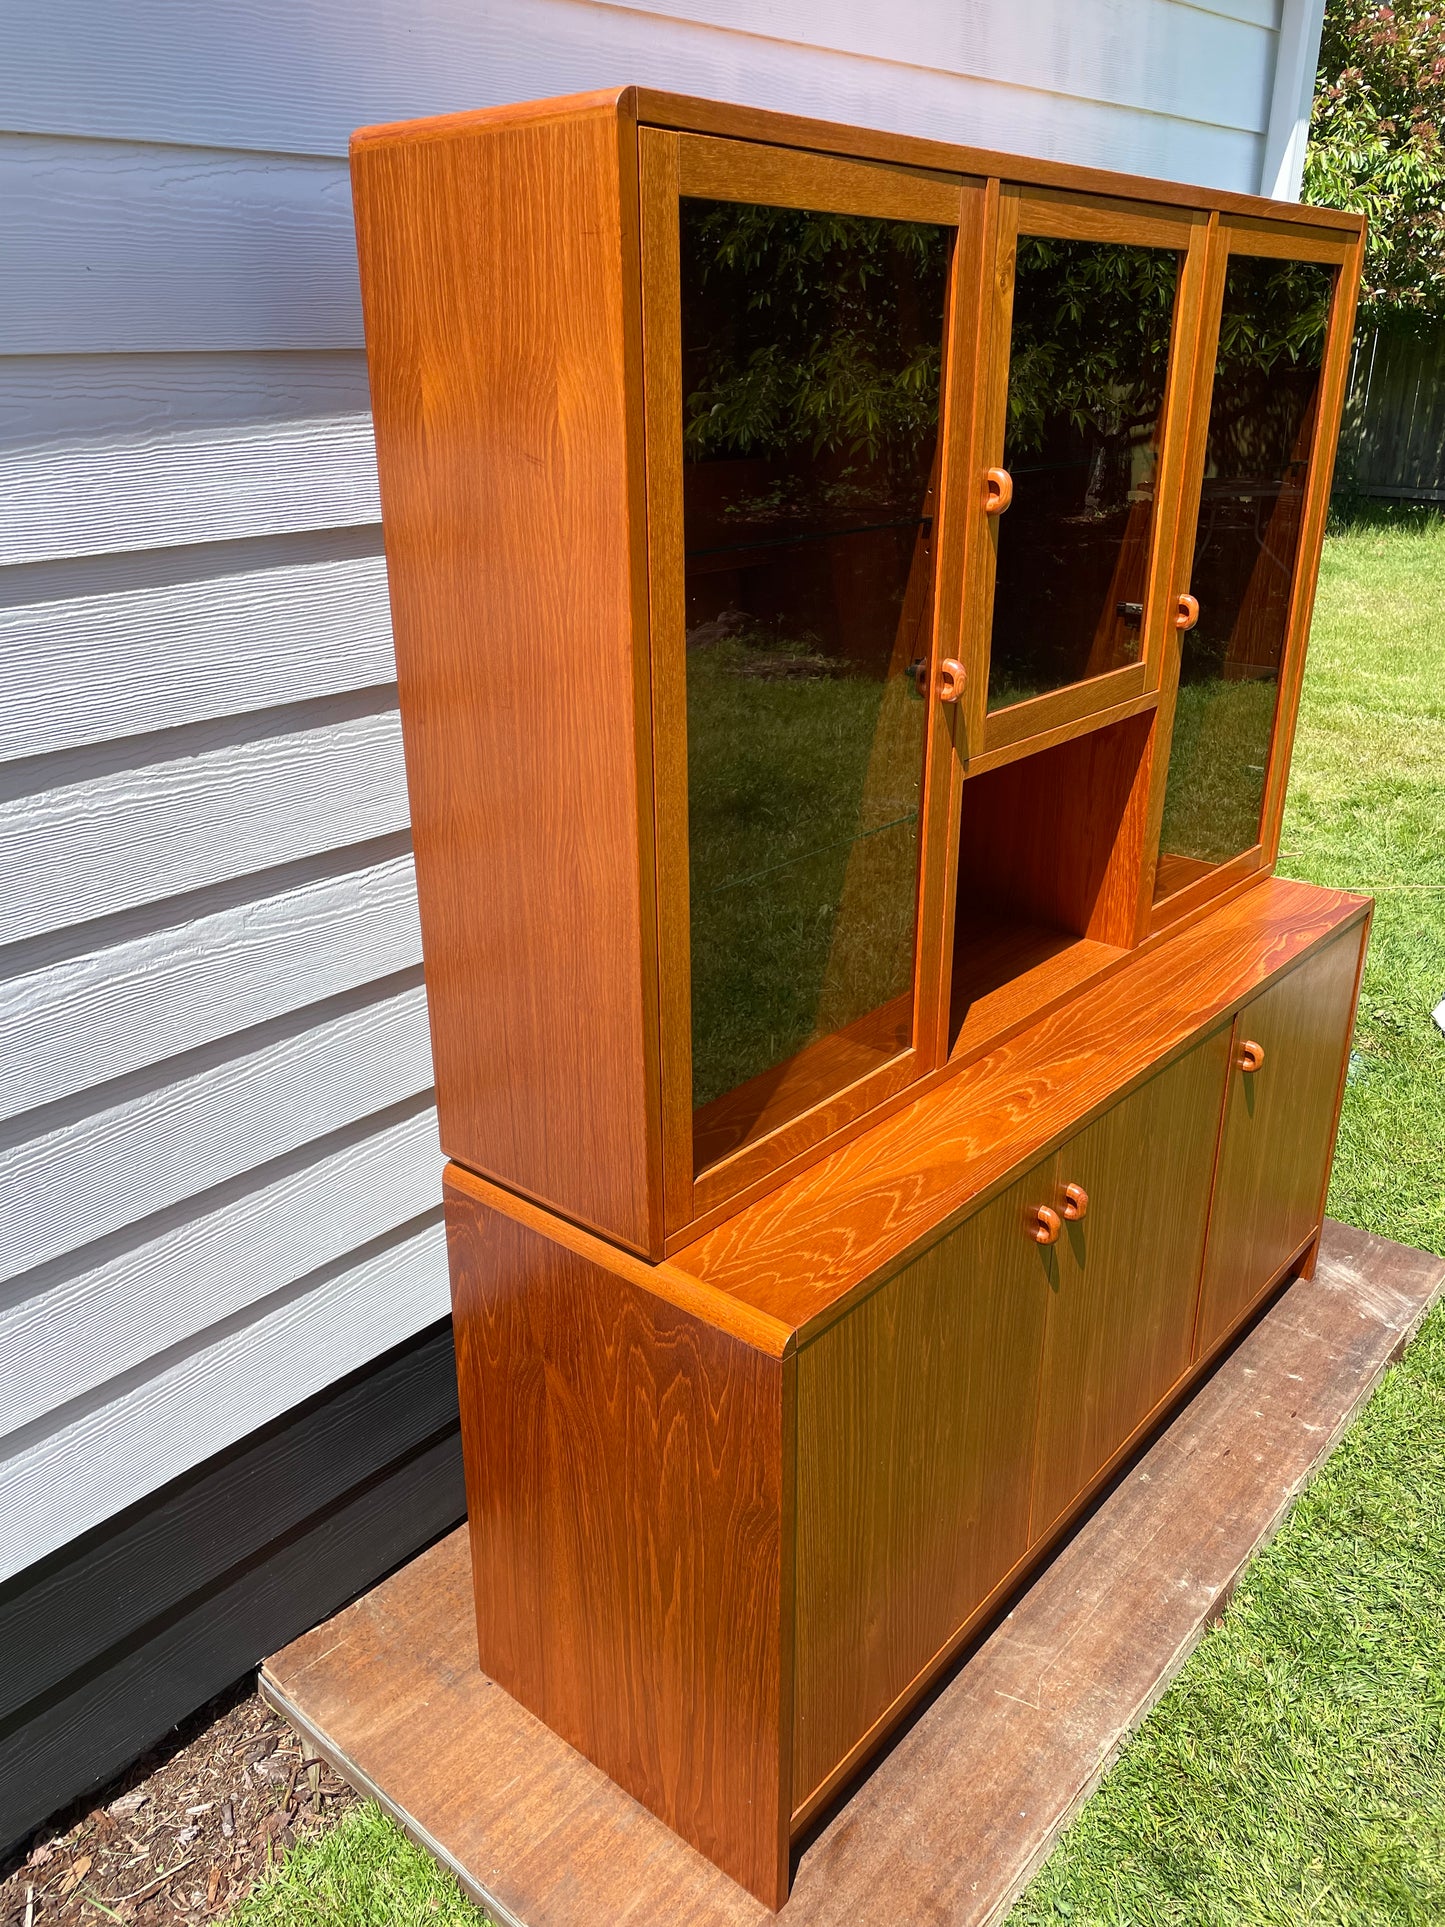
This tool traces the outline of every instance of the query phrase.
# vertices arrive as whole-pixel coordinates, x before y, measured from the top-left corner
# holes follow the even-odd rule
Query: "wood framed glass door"
[[[1194,438],[1180,536],[1179,582],[1186,583],[1198,620],[1181,638],[1161,692],[1159,771],[1151,929],[1160,927],[1275,859],[1291,742],[1279,719],[1293,716],[1333,467],[1333,437],[1320,442],[1318,423],[1335,418],[1346,372],[1354,309],[1357,247],[1346,240],[1221,217],[1212,242]]]
[[[1004,185],[999,195],[994,247],[994,300],[980,423],[968,590],[978,684],[970,716],[970,773],[1091,724],[1153,703],[1166,631],[1180,613],[1170,594],[1170,569],[1209,224],[1203,213]]]
[[[963,252],[976,289],[979,191],[954,178],[647,128],[641,132],[643,315],[666,1221],[673,1232],[784,1166],[932,1067],[940,1055],[942,874],[958,664],[959,558],[944,506],[958,417],[947,364]]]

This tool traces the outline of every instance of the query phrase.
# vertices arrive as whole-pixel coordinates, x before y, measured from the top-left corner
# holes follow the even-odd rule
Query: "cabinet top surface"
[[[978,177],[995,177],[1026,185],[1061,188],[1216,211],[1328,231],[1351,238],[1363,231],[1364,217],[1354,213],[1144,177],[714,101],[640,87],[630,86],[360,128],[352,136],[352,154],[402,143],[455,140],[501,128],[585,113],[611,113],[626,127],[644,125],[730,137]]]
[[[1368,915],[1369,899],[1291,881],[1271,878],[1158,946],[673,1256],[669,1264],[794,1329],[839,1311],[857,1288],[934,1240],[1066,1136],[1189,1046],[1201,1030],[1228,1019],[1267,979]]]

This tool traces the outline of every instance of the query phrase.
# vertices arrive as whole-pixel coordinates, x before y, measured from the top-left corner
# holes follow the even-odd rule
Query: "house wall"
[[[1291,189],[1300,92],[1319,29],[1316,0],[1010,0],[1008,7],[860,0],[382,0],[12,0],[0,19],[0,1096],[0,1580],[13,1583],[380,1355],[436,1325],[448,1309],[429,1062],[344,153],[355,124],[632,81],[1240,190]]]

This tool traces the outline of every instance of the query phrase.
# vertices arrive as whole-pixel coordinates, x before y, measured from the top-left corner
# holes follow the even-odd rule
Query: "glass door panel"
[[[1003,466],[1012,480],[1012,502],[999,524],[987,700],[990,713],[1106,674],[1141,660],[1165,402],[1182,255],[1173,249],[1094,239],[1061,239],[1025,234],[1018,238],[1012,306]]]
[[[1154,895],[1157,902],[1258,844],[1317,417],[1327,325],[1338,272],[1331,266],[1233,253],[1227,264],[1190,591],[1198,602],[1198,623],[1184,635]]]
[[[694,1168],[703,1169],[894,1057],[911,1044],[920,839],[933,591],[933,518],[946,290],[955,229],[944,225],[683,196],[680,205],[681,344]]]

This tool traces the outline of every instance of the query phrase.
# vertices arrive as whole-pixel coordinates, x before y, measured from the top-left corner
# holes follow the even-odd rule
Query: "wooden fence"
[[[1355,347],[1338,474],[1341,491],[1365,495],[1445,501],[1445,328],[1430,336],[1417,338],[1375,332],[1362,334]]]

